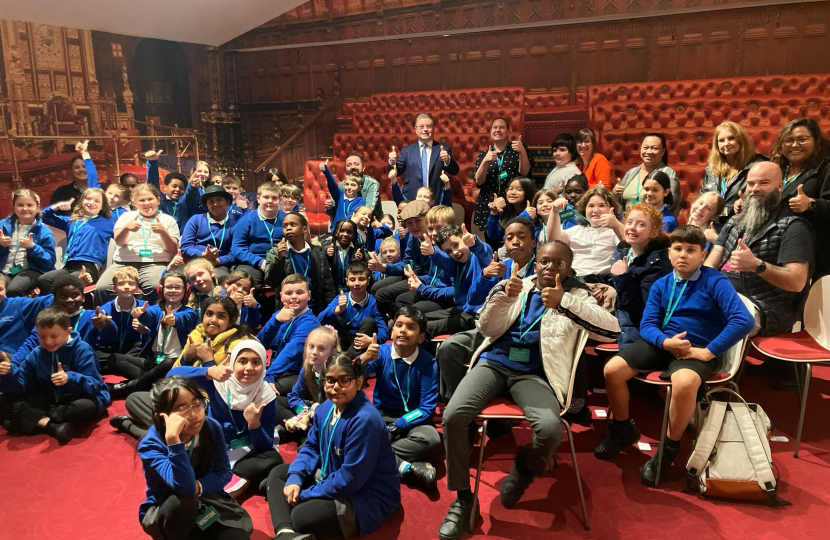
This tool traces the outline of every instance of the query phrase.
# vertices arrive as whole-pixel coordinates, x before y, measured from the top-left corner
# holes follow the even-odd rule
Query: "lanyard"
[[[277,347],[278,351],[281,351],[287,337],[290,332],[296,317],[293,317],[289,322],[285,330],[282,335],[282,337],[278,339],[277,343]]]
[[[76,333],[78,325],[85,310],[85,309],[82,308],[74,325],[73,329]]]
[[[214,243],[214,246],[220,251],[224,242],[226,227],[228,219],[227,215],[224,222],[222,225],[222,232],[221,239],[217,244],[217,242],[211,227],[210,221],[208,219],[208,228]]]
[[[404,395],[403,390],[398,378],[396,363],[393,358],[393,371],[395,378],[396,383],[400,394],[403,401],[405,412],[409,413],[408,401],[410,394],[410,384],[411,366],[408,366],[406,381],[406,395]]]
[[[244,425],[242,431],[238,428],[233,417],[230,399],[231,397],[231,393],[229,389],[226,398],[226,404],[228,408],[230,418],[237,435],[242,435],[246,431],[246,427]]]
[[[520,344],[524,344],[523,341],[524,336],[540,321],[545,314],[548,308],[544,308],[539,316],[522,332],[521,331],[522,324],[524,320],[525,316],[525,311],[527,306],[528,300],[528,295],[525,293],[522,298],[522,309],[521,318],[519,322],[519,329],[520,333],[519,340]]]
[[[152,232],[151,228],[150,231],[146,232],[144,227],[143,218],[141,220],[141,232],[145,249],[149,248],[148,247],[148,241],[149,237]]]
[[[323,429],[323,436],[321,439],[321,450],[323,450],[322,446],[325,446],[323,454],[321,473],[321,479],[326,478],[326,470],[328,466],[330,453],[331,453],[332,443],[336,428],[341,416],[338,416],[335,420],[333,425],[330,425],[332,416],[335,410],[335,406],[333,405],[325,421]],[[325,434],[325,428],[331,429],[327,445],[322,445]]]
[[[316,367],[312,366],[312,371],[315,379],[315,383],[317,386],[317,402],[318,404],[322,402],[322,386],[323,382],[321,376],[317,371]]]
[[[195,445],[196,436],[193,436],[187,448],[188,459],[190,459]]]
[[[688,284],[688,280],[684,280],[684,282],[676,301],[672,305],[673,297],[674,299],[675,290],[678,280],[675,278],[673,281],[672,288],[667,308],[664,317],[663,322],[662,329],[665,329],[671,317],[679,305],[683,294]]]
[[[725,176],[720,179],[720,193],[722,198],[725,198],[726,191],[727,191],[729,186],[731,185],[731,181],[732,177],[726,176]]]
[[[505,156],[506,150],[506,149],[500,153],[497,154],[497,164],[499,172],[500,173],[502,168],[502,164]]]
[[[344,198],[344,203],[345,213],[346,219],[349,219],[352,214],[352,207],[356,201],[356,199],[352,199],[351,201],[346,201]]]
[[[19,244],[21,236],[20,231],[20,224],[16,222],[17,241],[15,253],[12,263],[16,265],[16,261],[20,248]],[[28,236],[29,233],[34,224],[34,223],[28,226],[23,236]]]
[[[579,218],[590,224],[591,223],[589,219],[583,215],[573,206],[569,204],[567,204],[567,208],[570,210]],[[638,191],[638,198],[639,196],[639,189]]]
[[[786,189],[790,184],[794,182],[800,177],[802,173],[801,172],[795,175],[792,179],[788,180],[787,179],[789,176],[789,171],[790,169],[788,165],[785,169],[784,176],[784,183],[782,189],[782,191]]]
[[[269,243],[273,245],[273,233],[276,228],[275,224],[274,226],[269,228],[267,220],[263,217],[261,213],[260,213],[259,217],[269,236]]]
[[[294,261],[294,257],[289,249],[288,253],[288,257],[292,267],[294,273],[299,274],[296,265]],[[302,273],[303,277],[307,278],[310,266],[310,257],[308,263]]]
[[[633,248],[630,248],[625,256],[625,260],[627,265],[630,266],[632,261],[634,260],[636,256],[633,252]]]
[[[454,296],[458,297],[458,293],[461,285],[461,281],[464,277],[466,273],[468,267],[470,263],[470,259],[468,258],[467,262],[456,272],[456,276],[454,288]],[[473,256],[472,253],[468,256],[471,258]],[[436,268],[437,271],[437,265]]]
[[[165,326],[162,330],[162,339],[160,343],[160,348],[159,353],[163,355],[165,354],[165,350],[167,341],[171,331],[172,331],[172,327],[167,327]],[[163,327],[164,325],[159,324]]]
[[[349,320],[346,321],[346,325],[349,326],[357,320],[360,316],[361,315],[363,310],[363,306],[360,306],[356,308],[356,313],[354,317]],[[347,297],[347,300],[351,306],[351,294],[349,293]],[[368,297],[368,292],[367,295]],[[368,299],[363,299],[366,300]]]
[[[174,201],[173,204],[173,211],[171,217],[173,217],[175,219],[179,203],[178,201]]]
[[[82,220],[76,220],[71,228],[69,236],[67,239],[66,254],[68,254],[72,245],[72,244],[75,239],[78,232],[89,222],[86,218]]]
[[[433,270],[432,275],[430,281],[430,286],[434,286],[434,285],[437,280],[438,271],[438,267],[434,265],[433,266]]]
[[[57,373],[57,353],[53,351],[52,356],[52,374]],[[55,402],[58,402],[60,399],[60,387],[55,387],[54,392]]]
[[[345,278],[346,263],[346,259],[348,255],[348,251],[343,249],[338,246],[338,253],[339,265],[341,269],[342,269],[344,273]]]
[[[122,323],[123,330],[119,327],[119,353],[123,351],[123,345],[126,337],[127,329],[127,325]],[[132,317],[131,312],[128,312],[128,322]],[[136,305],[137,307],[137,302]]]

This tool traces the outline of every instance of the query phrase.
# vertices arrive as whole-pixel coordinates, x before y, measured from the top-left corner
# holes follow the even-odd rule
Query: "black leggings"
[[[234,474],[249,481],[253,486],[258,486],[262,480],[266,479],[273,468],[279,465],[283,464],[283,459],[277,450],[270,449],[263,452],[252,452],[236,462],[232,470]]]
[[[313,499],[300,503],[293,507],[288,504],[283,491],[288,474],[289,464],[282,464],[272,470],[268,478],[268,492],[267,496],[271,518],[275,534],[284,529],[291,529],[298,533],[313,534],[318,538],[343,536],[338,519],[335,501],[330,499]]]
[[[51,294],[54,281],[58,278],[64,275],[70,274],[77,277],[81,274],[82,267],[92,277],[92,284],[96,284],[99,278],[99,270],[94,262],[70,260],[65,263],[63,268],[45,273],[38,278],[38,285],[42,295]]]
[[[156,527],[164,540],[250,540],[250,535],[242,529],[228,527],[219,523],[213,523],[203,532],[195,523],[199,513],[199,500],[195,497],[182,497],[173,494],[165,500],[159,508]]]
[[[14,425],[28,435],[35,433],[38,429],[37,423],[46,416],[55,424],[68,423],[81,427],[93,421],[98,413],[97,405],[93,400],[85,398],[69,399],[61,399],[56,403],[53,396],[38,392],[23,394],[11,407],[10,419]]]

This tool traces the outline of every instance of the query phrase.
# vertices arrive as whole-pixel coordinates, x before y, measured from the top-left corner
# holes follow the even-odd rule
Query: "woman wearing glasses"
[[[576,137],[576,150],[579,155],[578,164],[580,169],[588,180],[589,188],[601,184],[608,189],[612,189],[611,168],[610,164],[604,155],[596,151],[596,135],[594,131],[589,128],[583,128],[578,133]]]
[[[771,150],[771,160],[779,165],[783,172],[783,187],[781,193],[781,199],[791,212],[802,216],[810,222],[817,233],[825,231],[830,224],[830,141],[822,135],[819,127],[813,119],[800,118],[790,122],[782,128]],[[830,273],[830,243],[826,234],[816,234],[816,268],[813,281]]]
[[[251,518],[238,502],[223,490],[232,476],[228,455],[225,448],[221,425],[204,413],[207,405],[204,394],[194,380],[181,377],[168,377],[155,384],[151,394],[153,424],[138,446],[138,452],[142,462],[147,486],[146,499],[139,507],[139,519],[144,531],[155,540],[213,539],[232,540],[248,540],[253,529]]]
[[[674,170],[668,167],[666,138],[660,133],[649,133],[643,137],[639,151],[642,163],[638,166],[629,170],[618,184],[614,187],[613,192],[620,200],[625,208],[637,202],[643,201],[643,183],[657,171],[662,171],[669,175],[673,202],[670,207],[671,211],[676,214],[682,200],[682,192]]]
[[[364,380],[362,363],[343,353],[338,353],[327,360],[323,382],[324,390],[329,400],[318,406],[305,445],[300,449],[294,462],[277,466],[268,477],[268,504],[277,540],[300,540],[312,535],[318,537],[348,537],[371,532],[381,526],[400,507],[400,481],[387,427],[379,412],[361,390]]]

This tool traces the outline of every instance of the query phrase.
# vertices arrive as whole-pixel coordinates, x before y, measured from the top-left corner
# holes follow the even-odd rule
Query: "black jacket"
[[[332,272],[327,258],[323,249],[319,245],[310,244],[310,263],[309,274],[311,295],[313,302],[312,310],[315,315],[324,310],[334,298],[336,293],[332,276]],[[281,282],[289,275],[295,273],[288,258],[278,259],[277,255],[278,251],[275,246],[266,255],[265,282],[273,287],[276,291],[280,290]],[[279,305],[279,295],[276,295],[278,307]]]

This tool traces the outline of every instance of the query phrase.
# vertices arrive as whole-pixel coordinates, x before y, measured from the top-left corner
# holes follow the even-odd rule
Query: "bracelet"
[[[201,482],[197,480],[196,483],[196,494],[194,494],[198,497],[201,496],[202,492],[202,486]]]

